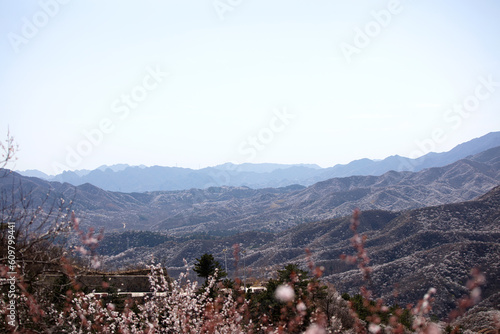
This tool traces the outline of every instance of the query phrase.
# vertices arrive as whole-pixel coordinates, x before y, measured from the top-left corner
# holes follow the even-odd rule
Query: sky
[[[495,0],[460,1],[402,0],[379,1],[301,0],[117,0],[113,1],[81,0],[0,0],[0,138],[5,139],[9,130],[19,148],[15,160],[9,167],[17,170],[36,169],[52,175],[65,170],[90,169],[119,163],[200,168],[226,163],[307,163],[327,167],[361,158],[381,159],[395,154],[414,158],[432,151],[444,152],[461,143],[500,129],[500,3]]]

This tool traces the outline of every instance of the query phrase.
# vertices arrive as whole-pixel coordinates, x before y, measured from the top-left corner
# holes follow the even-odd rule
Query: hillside
[[[352,269],[339,259],[340,254],[354,254],[348,240],[352,233],[348,227],[350,223],[348,218],[326,221],[304,225],[283,233],[274,243],[275,247],[264,245],[253,257],[257,260],[251,265],[260,266],[285,259],[305,264],[304,253],[290,258],[305,248],[311,249],[315,263],[325,267],[325,278],[335,284],[339,290],[353,294],[358,293],[360,285],[367,285],[377,295],[402,305],[420,299],[430,287],[436,287],[438,291],[435,310],[439,316],[445,316],[455,305],[456,299],[467,293],[465,286],[472,268],[478,267],[486,276],[487,284],[483,289],[483,296],[486,298],[500,291],[500,261],[500,187],[496,187],[490,192],[474,201],[430,207],[397,213],[378,211],[364,212],[361,218],[361,229],[368,237],[366,248],[369,254],[373,271],[370,282],[363,282],[361,275],[357,269]],[[392,297],[396,288],[399,294],[397,298]]]
[[[246,253],[240,255],[239,276],[244,262],[248,277],[267,279],[271,268],[280,268],[286,263],[297,263],[307,269],[306,248],[312,252],[312,259],[316,265],[325,267],[324,279],[333,283],[339,291],[355,295],[363,284],[373,291],[376,297],[382,297],[389,302],[403,305],[418,301],[431,286],[437,289],[434,313],[443,318],[455,307],[456,300],[468,292],[465,286],[472,268],[479,268],[486,277],[487,283],[481,291],[485,299],[500,292],[500,261],[500,187],[496,187],[486,194],[472,201],[435,206],[399,212],[393,212],[376,210],[362,212],[359,232],[367,236],[366,248],[370,258],[373,271],[370,281],[363,281],[359,270],[339,259],[341,254],[355,254],[349,240],[353,234],[350,228],[350,216],[304,224],[277,234],[250,232],[224,238],[201,238],[189,240],[168,240],[153,247],[135,247],[105,258],[108,267],[136,264],[143,259],[154,258],[168,267],[172,276],[181,270],[184,258],[191,264],[201,253],[210,252],[223,264],[225,259],[224,249],[230,249],[226,255],[229,271],[233,275],[235,270],[231,245],[238,244]],[[394,297],[395,290],[399,296]]]

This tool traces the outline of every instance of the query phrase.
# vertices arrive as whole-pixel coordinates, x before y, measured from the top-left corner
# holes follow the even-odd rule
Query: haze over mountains
[[[315,221],[348,215],[357,207],[363,210],[403,210],[474,199],[500,183],[500,146],[445,166],[426,169],[419,172],[399,172],[391,171],[379,176],[353,176],[326,180],[307,187],[296,185],[278,188],[253,189],[246,187],[212,187],[205,189],[136,193],[126,193],[106,191],[88,183],[75,187],[67,183],[50,182],[36,178],[27,178],[13,172],[0,179],[2,192],[19,191],[19,182],[26,193],[31,190],[33,198],[42,198],[48,193],[55,199],[61,197],[74,202],[73,207],[86,223],[96,227],[105,227],[107,231],[116,231],[125,229],[163,231],[178,235],[193,233],[232,234],[244,231],[281,231],[305,222]]]
[[[52,177],[35,170],[19,172],[26,176],[32,176],[52,181],[65,182],[75,185],[89,183],[105,190],[125,192],[132,192],[186,190],[191,188],[204,189],[214,186],[230,186],[237,187],[244,186],[252,188],[284,187],[294,184],[306,186],[335,177],[344,177],[356,175],[371,175],[378,176],[390,171],[411,171],[415,172],[432,167],[441,167],[452,163],[456,161],[500,145],[500,132],[493,132],[457,146],[448,152],[440,153],[429,153],[417,159],[412,159],[399,156],[392,156],[382,160],[360,159],[345,165],[338,165],[327,168],[321,168],[315,165],[252,164],[248,163],[237,165],[229,163],[213,167],[196,170],[185,168],[152,166],[154,167],[139,166],[133,167],[123,164],[111,166],[102,166],[95,170],[67,171]],[[420,152],[424,152],[433,146],[425,141],[417,145]]]

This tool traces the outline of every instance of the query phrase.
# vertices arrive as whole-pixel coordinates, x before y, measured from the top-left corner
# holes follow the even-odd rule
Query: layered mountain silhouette
[[[448,152],[440,153],[429,153],[417,159],[412,159],[399,156],[392,156],[380,161],[365,159],[357,160],[345,165],[338,165],[328,168],[321,168],[316,165],[308,165],[256,164],[247,163],[236,165],[229,163],[213,167],[196,170],[185,168],[155,166],[151,167],[140,166],[134,167],[126,165],[102,166],[95,170],[67,171],[52,177],[35,170],[24,171],[22,175],[42,178],[50,181],[67,182],[74,185],[89,183],[108,191],[133,192],[185,190],[193,188],[204,189],[211,187],[228,186],[239,187],[243,186],[251,188],[285,187],[294,184],[306,186],[335,177],[345,177],[357,175],[373,175],[378,176],[390,171],[411,171],[416,172],[427,168],[444,166],[494,147],[500,146],[500,132],[493,132],[457,146]],[[428,145],[424,142],[417,145],[419,151],[425,152]]]
[[[252,189],[247,187],[213,187],[178,191],[134,193],[126,193],[106,191],[88,183],[75,187],[68,183],[50,182],[36,178],[28,178],[12,172],[0,179],[1,190],[6,193],[23,190],[25,194],[31,192],[34,198],[43,198],[47,193],[55,199],[73,200],[74,209],[82,217],[84,222],[95,227],[105,227],[108,231],[125,229],[163,231],[178,235],[193,233],[236,233],[244,231],[281,231],[303,223],[333,218],[350,214],[355,207],[364,210],[385,210],[398,211],[473,199],[500,183],[500,146],[443,167],[435,167],[416,172],[399,172],[391,171],[379,176],[355,176],[329,179],[307,187],[296,185],[279,188]]]

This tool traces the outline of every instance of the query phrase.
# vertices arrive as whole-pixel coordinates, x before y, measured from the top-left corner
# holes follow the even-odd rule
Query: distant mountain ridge
[[[247,163],[236,165],[229,163],[213,167],[209,167],[197,170],[186,168],[154,166],[150,167],[140,166],[134,167],[126,165],[102,166],[95,170],[67,171],[53,177],[49,177],[41,172],[32,170],[19,173],[28,176],[32,176],[63,183],[67,182],[74,185],[81,185],[87,182],[108,191],[133,192],[185,190],[192,188],[203,189],[215,186],[229,186],[238,187],[243,186],[254,188],[284,187],[294,184],[309,186],[318,182],[337,177],[345,177],[357,175],[373,175],[378,176],[390,171],[409,171],[416,172],[427,168],[444,166],[494,147],[500,146],[500,132],[493,132],[459,145],[447,152],[441,153],[429,153],[417,159],[412,159],[399,156],[391,156],[381,160],[359,159],[344,165],[338,165],[327,168],[321,168],[317,165],[297,164],[293,165],[271,164],[255,164]]]
[[[6,193],[18,182],[22,183],[24,188],[33,191],[35,197],[43,197],[50,192],[54,198],[62,197],[74,201],[74,209],[95,227],[104,227],[108,230],[147,230],[168,231],[173,234],[206,233],[236,233],[244,231],[281,231],[306,222],[323,220],[350,214],[356,206],[364,210],[386,210],[397,211],[474,199],[500,183],[500,146],[443,167],[435,167],[416,172],[399,172],[391,171],[379,176],[355,176],[328,179],[306,187],[298,185],[276,188],[253,189],[246,187],[211,187],[204,189],[134,193],[113,192],[104,190],[88,183],[75,187],[68,183],[50,182],[35,178],[30,178],[14,173],[0,179],[0,190]]]

